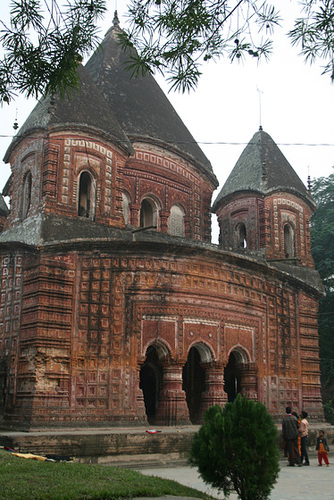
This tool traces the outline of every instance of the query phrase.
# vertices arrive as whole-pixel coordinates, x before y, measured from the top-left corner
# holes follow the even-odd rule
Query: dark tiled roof
[[[216,199],[213,205],[213,212],[222,201],[231,195],[240,192],[251,191],[266,195],[276,191],[284,191],[291,192],[301,197],[314,208],[315,206],[314,202],[303,183],[269,134],[260,129],[253,137],[244,150]]]
[[[63,99],[59,96],[42,98],[37,104],[13,140],[5,156],[5,162],[10,152],[20,139],[30,133],[40,130],[44,130],[48,131],[57,129],[66,130],[88,129],[98,134],[102,134],[108,139],[113,141],[121,147],[129,154],[134,153],[131,143],[122,129],[99,90],[84,67],[80,64],[78,68],[79,78],[78,90],[73,90],[68,97]]]
[[[94,81],[101,90],[110,107],[115,114],[125,133],[134,141],[136,140],[159,144],[189,158],[208,176],[214,184],[219,185],[213,172],[211,164],[198,145],[151,74],[146,74],[145,76],[131,77],[131,72],[126,69],[127,63],[130,59],[130,51],[124,52],[120,45],[118,36],[121,31],[118,25],[114,25],[107,33],[99,48],[91,57],[87,63],[86,67]]]

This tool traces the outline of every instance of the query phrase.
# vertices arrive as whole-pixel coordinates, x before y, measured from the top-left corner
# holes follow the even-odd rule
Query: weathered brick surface
[[[1,311],[10,316],[3,316],[3,346],[11,342],[12,390],[8,397],[6,418],[33,425],[45,422],[62,424],[96,422],[144,422],[146,418],[139,385],[139,368],[144,362],[149,345],[160,345],[164,371],[176,364],[181,372],[192,346],[200,348],[202,363],[209,381],[211,370],[217,371],[210,383],[213,391],[221,391],[218,372],[222,373],[232,351],[237,348],[244,355],[243,390],[251,397],[263,401],[275,417],[281,416],[287,403],[298,409],[306,408],[314,418],[321,417],[319,366],[317,338],[317,301],[299,289],[286,283],[282,285],[278,275],[270,276],[267,269],[250,261],[246,268],[242,258],[232,264],[215,252],[194,256],[159,255],[153,251],[139,258],[129,247],[122,255],[105,251],[93,251],[30,255],[21,257],[26,266],[21,289],[17,294],[17,307],[9,311],[15,288],[11,288],[3,298]],[[12,324],[20,328],[20,340],[17,344],[18,331],[10,328]],[[174,424],[180,421],[175,407]]]

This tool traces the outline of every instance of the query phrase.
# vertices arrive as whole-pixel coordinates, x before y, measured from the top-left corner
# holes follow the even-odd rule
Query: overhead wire
[[[173,141],[174,145],[181,144],[216,145],[241,146],[245,146],[249,144],[253,144],[252,141],[245,142],[231,141],[199,141],[201,140],[195,141]],[[292,142],[276,142],[276,146],[309,147],[334,147],[334,143],[314,143]],[[11,139],[23,137],[23,135],[17,134],[12,135],[0,134],[0,138],[9,138]],[[68,130],[72,130],[68,125],[64,124],[64,125]],[[61,138],[60,138],[60,140],[66,140]]]

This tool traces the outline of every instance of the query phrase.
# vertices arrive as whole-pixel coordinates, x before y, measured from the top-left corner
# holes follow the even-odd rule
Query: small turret
[[[248,144],[244,150],[214,203],[212,210],[217,214],[220,228],[220,243],[222,247],[229,250],[258,252],[271,260],[294,260],[313,267],[313,263],[310,251],[310,243],[309,224],[311,215],[316,207],[308,189],[304,185],[271,137],[261,127]]]

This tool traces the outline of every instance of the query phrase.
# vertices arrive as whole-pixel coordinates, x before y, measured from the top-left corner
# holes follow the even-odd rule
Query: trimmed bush
[[[204,413],[204,422],[199,431],[194,437],[190,453],[190,463],[197,467],[202,478],[205,482],[223,491],[225,496],[229,496],[232,491],[236,492],[241,500],[267,500],[279,474],[279,451],[277,445],[277,429],[271,417],[262,403],[251,401],[239,395],[233,403],[227,403],[224,408],[217,405],[210,408]]]

